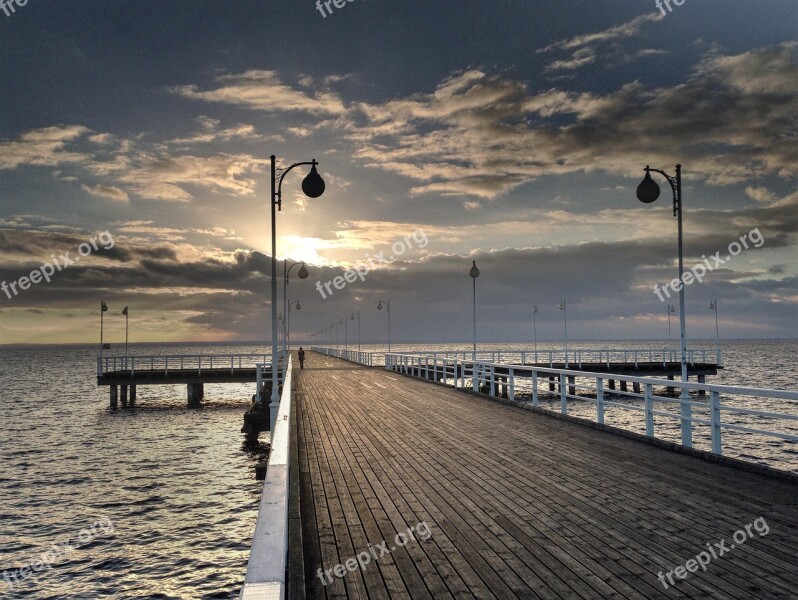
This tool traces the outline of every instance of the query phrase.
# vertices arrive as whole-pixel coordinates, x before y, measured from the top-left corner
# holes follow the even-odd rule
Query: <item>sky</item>
[[[701,277],[685,285],[687,340],[715,338],[715,298],[720,338],[798,338],[798,186],[798,1],[685,0],[680,6],[644,1],[456,1],[350,0],[338,8],[309,0],[29,1],[0,18],[0,344],[98,342],[101,301],[106,301],[105,342],[124,340],[123,307],[129,306],[131,342],[270,340],[270,154],[284,167],[316,159],[327,189],[315,200],[301,193],[306,165],[286,174],[277,227],[281,313],[283,260],[306,262],[310,277],[303,280],[292,269],[287,296],[302,306],[291,313],[292,338],[300,341],[359,310],[363,341],[385,341],[387,311],[377,311],[378,300],[390,300],[394,342],[462,342],[471,340],[474,284],[479,341],[529,343],[534,305],[538,341],[562,341],[565,299],[569,338],[576,340],[668,340],[668,304],[675,304],[672,326],[678,328],[679,297],[667,284],[677,276],[677,227],[669,181],[655,173],[662,195],[652,204],[639,203],[635,194],[647,164],[672,176],[682,164],[685,271]],[[468,274],[474,260],[481,273],[474,283]]]

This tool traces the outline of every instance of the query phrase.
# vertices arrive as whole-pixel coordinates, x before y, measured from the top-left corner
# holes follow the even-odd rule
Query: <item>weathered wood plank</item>
[[[620,598],[788,598],[798,589],[798,491],[794,485],[674,453],[654,446],[413,379],[311,353],[305,370],[297,372],[297,430],[307,598]],[[657,572],[667,572],[759,517],[766,518],[770,534],[752,538],[698,572],[664,589]],[[323,587],[315,574],[318,567],[329,568],[384,540],[392,546],[395,534],[423,521],[430,523],[433,537],[421,543],[411,542]]]

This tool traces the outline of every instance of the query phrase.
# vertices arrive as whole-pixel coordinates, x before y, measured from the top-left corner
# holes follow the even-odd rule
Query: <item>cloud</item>
[[[64,164],[86,162],[88,155],[67,150],[68,144],[77,140],[92,131],[85,127],[77,125],[69,126],[55,126],[27,131],[19,136],[18,140],[12,141],[0,142],[0,169],[14,169],[22,165],[47,166],[51,167]]]
[[[638,174],[643,155],[649,163],[669,164],[676,155],[689,171],[689,176],[714,186],[737,184],[768,175],[789,178],[798,174],[798,163],[794,160],[795,136],[785,132],[785,124],[793,121],[798,108],[795,94],[788,94],[798,76],[798,64],[789,43],[778,47],[754,50],[733,56],[707,55],[684,83],[654,90],[634,81],[606,94],[577,93],[555,88],[531,94],[524,83],[472,69],[442,81],[433,92],[391,100],[381,104],[359,104],[347,118],[343,133],[358,146],[353,155],[368,167],[402,175],[418,182],[411,190],[413,194],[462,195],[492,199],[540,176],[591,172],[599,169],[624,177]],[[768,78],[760,85],[750,85],[745,78]]]
[[[186,85],[171,87],[168,91],[186,98],[208,102],[237,105],[254,110],[277,113],[288,112],[303,112],[312,114],[333,116],[343,114],[346,110],[340,98],[334,93],[327,91],[319,91],[312,95],[303,91],[298,91],[280,81],[276,71],[258,70],[251,70],[243,73],[220,76],[216,78],[219,86],[211,90],[202,91],[195,85]]]
[[[746,195],[758,202],[769,203],[775,200],[775,195],[766,188],[764,187],[760,187],[748,186],[745,190]]]
[[[589,48],[581,48],[572,53],[571,60],[558,60],[551,63],[545,67],[545,71],[560,70],[572,70],[594,63],[596,59],[596,52]]]
[[[652,13],[639,16],[623,24],[611,27],[603,31],[594,33],[584,34],[555,42],[537,51],[539,53],[549,52],[556,49],[561,49],[568,50],[585,46],[589,44],[600,43],[640,36],[642,28],[646,23],[660,21],[664,18],[661,14],[656,14]]]
[[[127,202],[129,199],[127,192],[115,186],[105,186],[99,185],[92,187],[84,184],[80,187],[86,192],[93,196],[104,198],[119,202]]]

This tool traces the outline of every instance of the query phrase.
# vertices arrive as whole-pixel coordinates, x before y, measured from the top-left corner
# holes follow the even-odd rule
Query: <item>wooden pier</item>
[[[110,408],[117,409],[120,399],[123,407],[135,405],[138,385],[187,385],[187,402],[189,407],[198,407],[204,397],[204,384],[245,383],[256,383],[258,374],[258,365],[271,365],[271,354],[239,354],[237,355],[173,355],[143,356],[115,356],[99,358],[97,365],[97,385],[109,387]],[[282,373],[282,358],[277,366]]]
[[[798,485],[786,474],[784,480],[670,451],[641,440],[621,436],[394,373],[310,352],[304,370],[294,369],[292,416],[287,598],[627,598],[789,598],[798,588]],[[756,533],[694,574],[681,567],[711,545],[726,540],[758,519],[767,523],[767,535]],[[392,551],[338,578],[334,569],[384,541]],[[421,523],[428,523],[432,536],[398,547],[395,535]]]

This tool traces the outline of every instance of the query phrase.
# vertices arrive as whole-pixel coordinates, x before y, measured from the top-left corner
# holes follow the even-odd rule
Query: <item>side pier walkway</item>
[[[309,352],[304,370],[295,369],[295,409],[305,593],[308,598],[628,598],[790,598],[798,591],[798,485],[675,453],[652,445],[378,369]],[[396,535],[426,523],[432,534],[398,545]],[[369,551],[372,556],[364,569],[339,567],[340,578],[331,569]],[[690,573],[697,556],[707,564]]]

